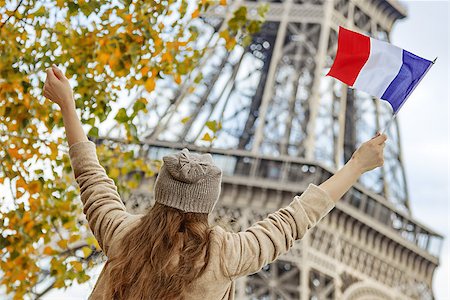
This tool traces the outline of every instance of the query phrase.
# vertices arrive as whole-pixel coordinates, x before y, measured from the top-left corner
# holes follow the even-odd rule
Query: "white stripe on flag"
[[[385,91],[397,75],[403,63],[403,50],[400,48],[388,43],[376,39],[370,38],[370,54],[368,60],[361,70],[353,86],[379,98],[383,95]]]

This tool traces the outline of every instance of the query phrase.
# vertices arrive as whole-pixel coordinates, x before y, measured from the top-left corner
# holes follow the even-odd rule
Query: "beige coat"
[[[295,240],[301,239],[305,234],[311,228],[333,209],[335,203],[323,189],[311,183],[301,196],[296,195],[289,205],[270,214],[264,219],[257,222],[244,231],[236,233],[226,231],[219,226],[214,226],[209,250],[210,254],[206,269],[202,276],[195,281],[186,299],[202,299],[207,300],[234,299],[235,283],[236,278],[258,272],[264,266],[275,260],[282,254],[287,252],[293,245]],[[114,183],[107,175],[103,167],[99,164],[94,143],[90,142],[79,142],[70,147],[69,153],[75,177],[80,189],[83,208],[91,229],[105,255],[110,256],[120,249],[120,240],[132,227],[137,225],[142,215],[134,215],[127,212]],[[106,299],[103,294],[109,284],[103,269],[89,299]]]

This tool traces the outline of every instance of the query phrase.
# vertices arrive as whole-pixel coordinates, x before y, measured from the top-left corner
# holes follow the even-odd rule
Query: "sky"
[[[400,21],[395,25],[391,34],[391,42],[396,45],[415,54],[431,60],[438,56],[437,61],[404,105],[398,115],[400,125],[401,143],[412,214],[417,220],[443,235],[445,239],[441,252],[440,265],[435,274],[433,285],[436,299],[450,299],[450,253],[449,188],[450,184],[449,173],[449,155],[450,151],[449,116],[449,34],[449,1],[410,1],[400,1],[408,8],[408,18]]]
[[[449,110],[449,24],[450,5],[448,1],[422,1],[410,0],[401,2],[408,8],[408,18],[397,22],[393,29],[391,36],[391,43],[430,60],[438,56],[438,60],[402,108],[397,117],[400,124],[402,154],[405,168],[412,214],[418,220],[445,237],[440,258],[440,265],[435,274],[433,289],[437,300],[450,299],[450,253],[449,188],[450,184],[449,171],[450,135]],[[95,282],[91,281],[81,286],[76,285],[65,291],[54,290],[42,298],[45,300],[67,299],[65,300],[87,299]],[[101,265],[91,272],[95,279],[101,270]]]

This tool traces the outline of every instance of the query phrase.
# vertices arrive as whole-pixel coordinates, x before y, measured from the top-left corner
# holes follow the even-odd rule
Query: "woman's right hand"
[[[378,132],[373,138],[363,143],[353,154],[351,158],[361,169],[362,173],[369,171],[384,164],[384,150],[385,142],[387,139],[387,134],[381,134]]]

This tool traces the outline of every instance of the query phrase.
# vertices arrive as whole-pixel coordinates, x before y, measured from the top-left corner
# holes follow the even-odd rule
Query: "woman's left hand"
[[[58,104],[62,110],[75,107],[73,96],[73,92],[68,80],[60,69],[53,63],[52,67],[46,70],[47,76],[43,89],[43,94],[45,97]]]

